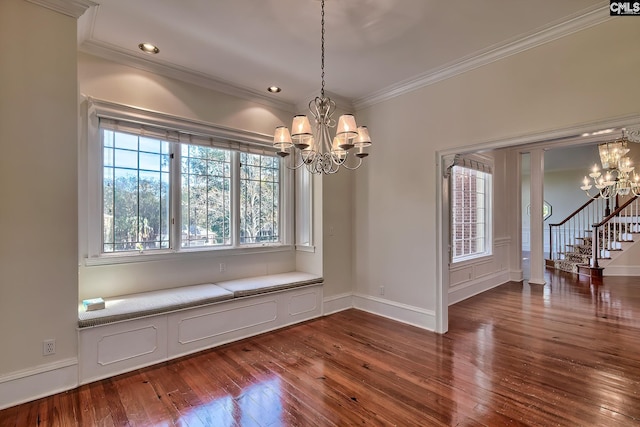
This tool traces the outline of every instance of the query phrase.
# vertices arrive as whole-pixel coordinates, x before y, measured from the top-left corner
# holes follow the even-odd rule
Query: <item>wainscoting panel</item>
[[[323,300],[318,298],[317,290],[313,289],[303,293],[289,296],[288,307],[288,316],[293,318],[313,312],[318,310],[320,303]]]
[[[165,360],[167,356],[166,340],[167,336],[166,315],[158,315],[147,318],[135,319],[122,322],[81,329],[79,333],[79,362],[80,384],[82,384],[126,372]]]
[[[122,361],[139,357],[152,353],[158,349],[158,330],[154,325],[128,331],[120,332],[102,336],[98,342],[98,364],[104,366]]]
[[[312,285],[304,287],[237,299],[168,314],[168,358],[178,357],[262,333],[322,315],[322,285]]]
[[[449,271],[449,305],[453,304],[507,282],[512,278],[508,268],[510,264],[510,249],[511,239],[507,237],[502,237],[494,239],[493,252],[491,256],[463,262],[452,265]]]
[[[219,305],[213,308],[198,310],[202,313],[181,312],[170,316],[171,320],[176,319],[178,327],[177,340],[179,344],[184,345],[203,340],[211,339],[227,333],[239,331],[243,329],[275,322],[277,318],[277,303],[275,299],[271,298],[265,301],[248,303],[223,309]]]
[[[471,266],[467,266],[460,268],[451,268],[449,275],[450,288],[452,288],[463,283],[473,281],[474,272],[472,264]]]

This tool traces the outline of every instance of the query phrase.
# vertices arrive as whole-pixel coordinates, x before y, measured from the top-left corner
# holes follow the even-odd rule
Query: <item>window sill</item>
[[[247,246],[232,248],[217,248],[213,249],[189,248],[178,251],[174,251],[170,250],[164,251],[122,253],[116,254],[105,254],[84,259],[84,267],[118,264],[139,263],[144,262],[193,259],[204,258],[215,258],[229,256],[292,251],[293,247],[290,245],[247,245]]]
[[[469,257],[451,262],[451,268],[458,268],[476,264],[481,264],[486,262],[490,262],[493,258],[493,254],[484,254],[479,256],[473,257]]]

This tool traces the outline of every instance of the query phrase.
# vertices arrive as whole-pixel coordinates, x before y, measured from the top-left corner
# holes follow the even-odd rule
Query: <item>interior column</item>
[[[530,246],[531,250],[530,261],[530,284],[545,284],[544,275],[545,264],[544,257],[544,220],[543,215],[544,193],[544,150],[540,149],[533,149],[530,153]]]

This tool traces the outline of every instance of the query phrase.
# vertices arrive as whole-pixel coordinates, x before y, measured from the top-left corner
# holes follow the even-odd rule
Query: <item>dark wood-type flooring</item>
[[[510,283],[450,307],[450,331],[442,336],[354,309],[81,387],[74,390],[0,411],[0,426],[224,426],[443,426],[640,426],[640,278],[607,278],[600,286],[577,282],[575,275],[549,272],[547,286]]]

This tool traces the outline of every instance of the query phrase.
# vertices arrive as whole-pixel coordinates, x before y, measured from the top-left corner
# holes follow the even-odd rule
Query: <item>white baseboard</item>
[[[342,311],[353,308],[353,302],[352,293],[345,293],[341,294],[324,298],[323,303],[323,315],[329,315],[337,312]]]
[[[640,266],[636,265],[624,265],[618,266],[606,265],[603,271],[603,276],[640,276]]]
[[[521,282],[524,280],[523,271],[524,270],[513,270],[509,272],[509,280],[512,281],[517,282]]]
[[[11,374],[0,377],[0,410],[51,395],[73,389],[78,386],[78,362],[77,358],[70,358],[22,371],[15,372]]]
[[[373,296],[356,293],[352,295],[354,308],[404,323],[409,324],[424,329],[435,331],[436,325],[436,317],[434,311],[379,298]]]
[[[503,271],[455,286],[449,290],[449,306],[481,293],[505,283],[510,281],[511,275],[509,271]]]

